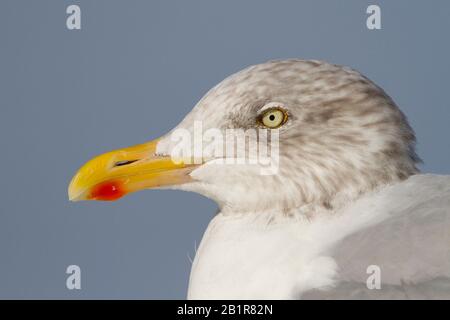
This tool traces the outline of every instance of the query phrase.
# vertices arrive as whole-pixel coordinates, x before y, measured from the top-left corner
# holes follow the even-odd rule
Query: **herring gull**
[[[188,294],[189,299],[431,299],[450,298],[450,177],[418,173],[417,165],[420,161],[415,151],[415,135],[405,116],[390,97],[377,85],[353,69],[320,61],[291,59],[269,62],[249,67],[227,78],[209,91],[177,127],[165,136],[147,143],[106,153],[88,162],[76,173],[69,186],[69,199],[74,200],[115,200],[128,193],[150,188],[172,188],[197,192],[217,201],[220,209],[207,228],[192,265]],[[181,129],[191,134],[199,121],[204,130],[213,128],[220,133],[230,128],[241,129],[263,128],[279,134],[277,170],[275,174],[261,174],[261,163],[233,163],[225,165],[216,157],[203,157],[200,162],[174,161],[173,150],[177,146],[172,134]],[[369,284],[377,276],[375,288]],[[259,140],[258,134],[249,138]]]

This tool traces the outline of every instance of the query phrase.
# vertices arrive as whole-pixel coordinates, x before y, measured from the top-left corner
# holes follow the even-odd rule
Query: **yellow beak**
[[[145,189],[185,183],[191,181],[189,174],[198,165],[192,164],[186,164],[182,161],[173,162],[170,156],[161,156],[155,155],[156,146],[159,139],[146,143],[106,153],[94,158],[83,165],[71,180],[68,190],[68,196],[71,201],[86,200],[101,200],[110,201],[115,200],[129,193]]]

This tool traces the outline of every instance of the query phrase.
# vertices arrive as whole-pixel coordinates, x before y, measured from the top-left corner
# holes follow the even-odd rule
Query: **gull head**
[[[416,165],[420,160],[415,152],[415,136],[404,115],[389,96],[377,85],[353,69],[324,62],[293,59],[269,62],[249,67],[230,76],[208,91],[181,123],[164,136],[150,142],[102,154],[86,163],[74,176],[69,186],[69,199],[74,200],[115,200],[131,192],[153,188],[172,188],[197,192],[215,200],[223,210],[233,212],[255,212],[272,210],[287,212],[304,206],[331,209],[339,207],[380,186],[402,180],[418,172]]]

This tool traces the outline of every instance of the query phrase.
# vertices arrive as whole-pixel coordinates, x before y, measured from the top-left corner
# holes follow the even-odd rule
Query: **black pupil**
[[[273,114],[269,116],[269,118],[272,122],[273,121],[275,120],[275,116]]]

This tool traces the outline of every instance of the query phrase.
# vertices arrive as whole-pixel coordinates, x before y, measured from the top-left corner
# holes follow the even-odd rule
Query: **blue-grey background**
[[[356,68],[380,85],[390,94],[407,115],[418,136],[418,151],[424,162],[423,171],[450,174],[450,107],[449,102],[450,46],[448,35],[450,28],[450,1],[360,1],[298,1],[207,1],[104,1],[33,1],[1,0],[0,8],[0,298],[185,298],[190,267],[189,258],[217,207],[212,201],[195,194],[172,191],[143,191],[113,203],[92,202],[69,203],[66,193],[68,182],[79,166],[91,157],[108,150],[143,142],[161,135],[177,124],[207,90],[228,75],[246,66],[272,59],[295,57],[320,59]],[[374,2],[382,8],[382,30],[372,32],[366,28],[366,7]],[[79,4],[82,11],[82,31],[69,31],[66,27],[66,7],[71,4]],[[78,264],[82,271],[82,290],[66,290],[66,266]]]

